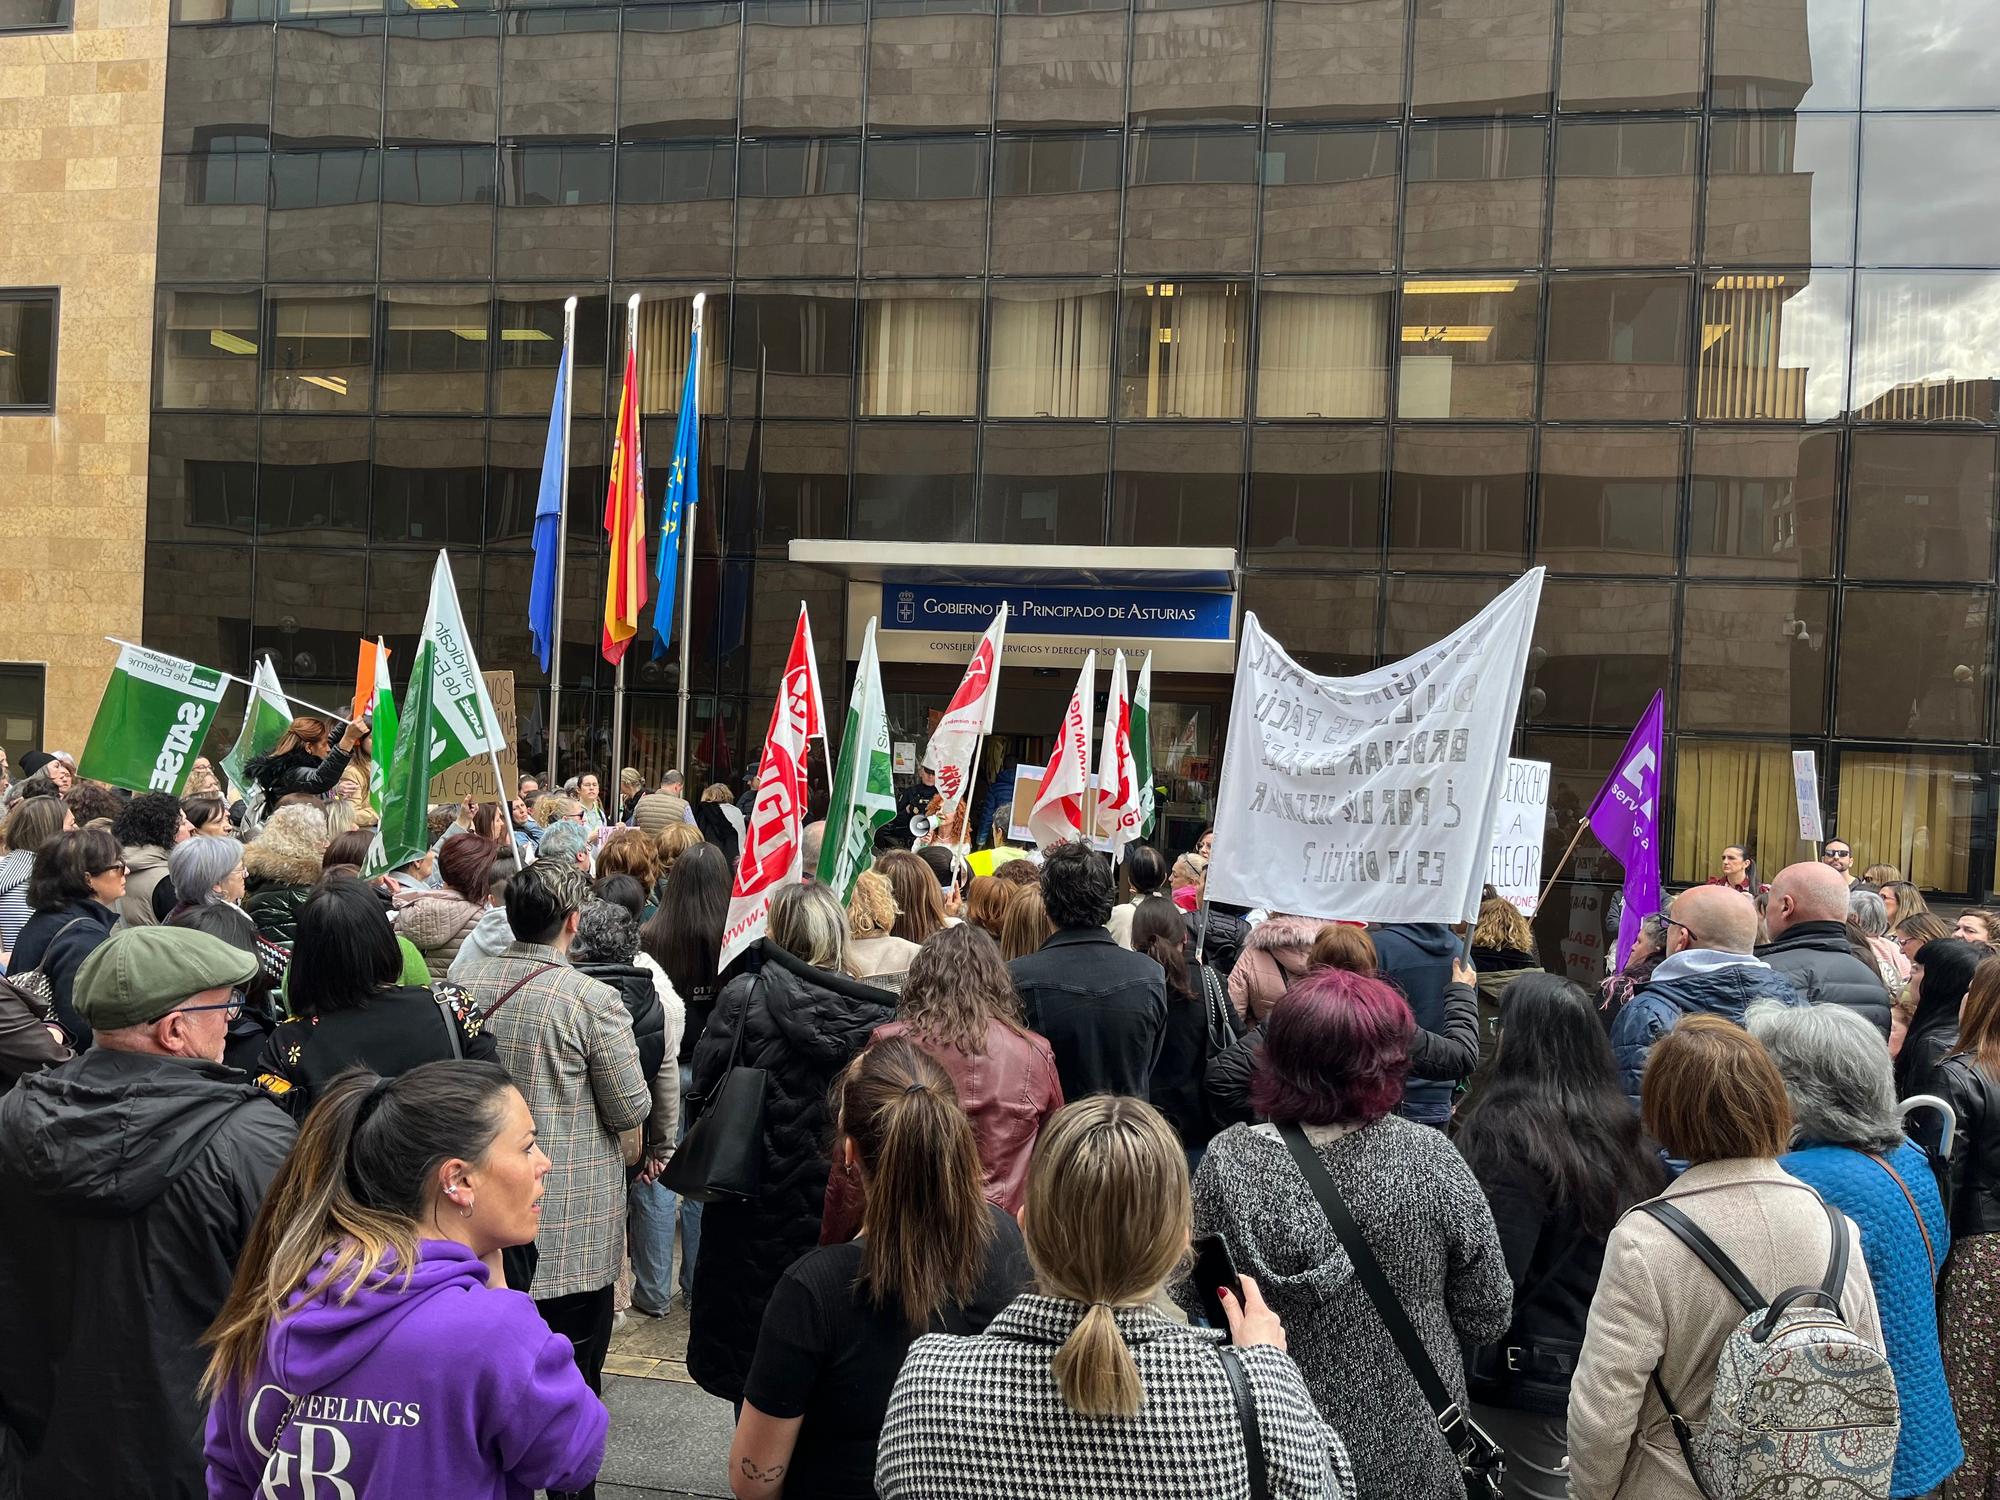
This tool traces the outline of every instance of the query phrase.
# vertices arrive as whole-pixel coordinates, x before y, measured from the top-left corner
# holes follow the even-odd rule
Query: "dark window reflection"
[[[1990,597],[1987,593],[1846,588],[1843,592],[1835,730],[1839,735],[1896,739],[1979,740],[1987,734],[1986,704],[1992,671]]]
[[[1626,731],[1640,717],[1655,692],[1666,687],[1673,636],[1674,592],[1672,584],[1591,582],[1551,580],[1543,590],[1535,631],[1525,705],[1529,722],[1599,727]]]
[[[1125,86],[1128,24],[1125,3],[1100,0],[1007,0],[1001,17],[996,122],[1000,128],[1037,128],[1123,124],[1125,117]]]
[[[383,421],[377,424],[372,485],[371,539],[375,542],[477,547],[482,535],[487,429],[482,421]]]
[[[739,5],[710,2],[630,7],[623,16],[619,115],[620,138],[627,141],[686,135],[727,135],[735,132],[741,29]]]
[[[1626,0],[1565,0],[1562,15],[1560,106],[1565,109],[1690,109],[1698,107],[1704,86],[1705,0],[1661,0],[1637,10]]]
[[[1404,418],[1524,418],[1533,415],[1540,284],[1531,276],[1410,279],[1403,284],[1398,340],[1397,415]]]
[[[489,435],[484,534],[487,547],[527,548],[531,545],[548,429],[545,418],[492,422]],[[602,504],[608,482],[604,423],[595,419],[570,422],[568,492],[570,541],[565,560],[570,580],[565,589],[573,593],[579,563],[593,558],[602,536]]]
[[[994,274],[1103,274],[1116,270],[1123,145],[1115,135],[1005,137],[994,142],[994,212],[991,228],[991,268]]]
[[[1182,274],[1249,270],[1255,222],[1257,139],[1253,132],[1233,130],[1170,134],[1142,133],[1131,138],[1124,249],[1128,273]]]
[[[733,194],[736,149],[733,142],[645,143],[619,148],[616,260],[621,278],[678,275],[728,276],[733,242]]]
[[[1251,566],[1278,569],[1373,567],[1379,554],[1385,441],[1380,429],[1329,429],[1302,427],[1256,427],[1252,433],[1249,510],[1246,543]]]
[[[312,290],[271,288],[266,299],[263,356],[265,375],[264,404],[267,411],[367,411],[370,407],[374,358],[374,296],[368,291],[337,289]]]
[[[389,142],[434,143],[491,143],[497,131],[500,47],[498,18],[492,15],[435,13],[390,18],[384,135]]]
[[[1705,256],[1710,262],[1746,265],[1850,263],[1854,243],[1856,122],[1852,116],[1715,118],[1710,125]]]
[[[565,298],[579,293],[572,381],[572,411],[580,417],[604,414],[608,339],[607,299],[601,288],[573,287],[496,287],[496,321],[499,341],[495,355],[494,410],[500,414],[538,413],[545,422],[550,411],[563,340]]]
[[[205,149],[216,135],[260,141],[267,139],[271,123],[274,52],[273,27],[231,26],[227,27],[175,28],[168,33],[167,65],[169,85],[166,92],[163,146],[170,153]]]
[[[1550,281],[1547,360],[1544,375],[1544,413],[1550,420],[1626,419],[1671,420],[1685,416],[1690,283],[1682,277],[1558,277]]]
[[[1697,428],[1690,495],[1689,570],[1694,573],[1796,577],[1830,577],[1840,448],[1839,434]]]
[[[1271,131],[1263,158],[1263,270],[1284,272],[1388,269],[1394,264],[1397,193],[1398,132],[1391,130],[1298,130]]]
[[[148,455],[148,541],[230,539],[230,533],[247,539],[254,525],[257,468],[257,423],[255,417],[163,415],[153,419]]]
[[[618,11],[610,9],[565,9],[541,11],[517,11],[507,15],[503,51],[504,86],[500,130],[502,138],[609,138],[616,128],[613,107],[617,77]]]
[[[1982,582],[1990,578],[1996,474],[1995,440],[1991,435],[1862,431],[1851,436],[1845,572],[1849,578]]]
[[[387,412],[482,413],[485,409],[491,334],[488,289],[483,288],[383,289],[378,409]]]
[[[1380,583],[1374,575],[1351,577],[1249,573],[1243,578],[1241,610],[1257,613],[1259,626],[1307,670],[1323,674],[1352,675],[1371,669],[1377,663],[1376,620]]]
[[[864,0],[746,0],[742,81],[742,126],[745,132],[853,132],[861,125],[862,84],[866,66],[866,18]]]
[[[1761,0],[1716,0],[1712,98],[1717,108],[1765,110],[1852,110],[1859,104],[1862,0],[1796,0],[1778,9]]]
[[[1515,571],[1520,567],[1525,541],[1531,434],[1525,430],[1404,427],[1397,430],[1390,493],[1390,551],[1392,567]]]
[[[356,419],[267,417],[262,424],[257,527],[260,536],[292,545],[359,544],[365,538],[368,501],[369,423]],[[281,553],[285,548],[261,549]]]
[[[792,538],[846,537],[850,472],[848,426],[842,425],[753,420],[731,424],[724,549],[732,555],[758,554],[782,557]]]
[[[1548,109],[1554,38],[1554,0],[1417,0],[1415,64],[1411,100],[1420,113],[1454,115],[1541,113]]]
[[[951,138],[928,140],[876,140],[867,147],[863,271],[869,275],[977,275],[985,269],[989,151],[986,139]]]
[[[382,273],[385,278],[483,278],[491,275],[497,160],[493,146],[398,147],[383,153]]]
[[[899,130],[984,129],[990,120],[994,59],[993,5],[990,0],[874,0],[868,78],[868,124],[871,129]]]
[[[611,184],[614,150],[608,146],[543,145],[507,147],[502,154],[499,273],[507,277],[541,278],[608,275],[610,264]]]
[[[270,214],[268,236],[268,274],[271,280],[366,280],[375,276],[381,152],[376,149],[275,153],[270,160]]]
[[[163,281],[260,281],[264,276],[269,157],[263,151],[163,157],[161,168],[157,273]]]
[[[855,367],[855,306],[851,288],[801,286],[766,289],[739,283],[734,298],[731,356],[733,410],[746,417],[845,416],[850,409]]]
[[[1421,651],[1468,622],[1506,586],[1501,580],[1438,578],[1409,575],[1392,575],[1388,580],[1384,611],[1383,660],[1396,661]]]
[[[1138,0],[1133,26],[1130,114],[1135,124],[1250,122],[1258,116],[1264,59],[1264,5],[1258,0],[1231,0],[1193,5],[1184,0]]]
[[[1682,728],[1817,735],[1824,732],[1831,589],[1727,585],[1688,587],[1682,629],[1682,663],[1677,719]]]
[[[253,411],[257,405],[261,297],[256,290],[160,290],[155,333],[155,407]],[[0,327],[9,313],[25,304],[0,302]],[[5,371],[0,369],[0,392],[5,390]]]
[[[1557,265],[1677,265],[1690,263],[1693,256],[1698,126],[1693,120],[1651,121],[1569,121],[1562,122],[1557,132],[1557,174],[1551,259]]]
[[[283,145],[372,145],[381,139],[384,77],[383,24],[379,18],[332,17],[308,22],[285,22],[276,28],[273,143]]]
[[[848,535],[855,538],[891,541],[969,541],[973,537],[975,429],[969,424],[863,424],[855,436],[853,512]]]
[[[989,427],[984,438],[983,476],[977,535],[981,542],[1012,544],[1052,544],[1095,546],[1102,542],[1108,481],[1108,429],[1102,426],[1039,425],[1034,427]]]
[[[856,141],[745,141],[738,152],[737,275],[854,275],[858,239],[860,148]]]
[[[1404,262],[1412,268],[1529,267],[1540,264],[1542,253],[1546,126],[1532,121],[1488,124],[1413,126],[1410,133],[1404,228]]]
[[[156,649],[199,663],[249,661],[251,550],[246,547],[153,544],[146,549],[144,588],[144,640]],[[234,727],[219,726],[232,736]],[[200,589],[189,587],[198,578]]]
[[[1243,431],[1239,428],[1165,427],[1122,427],[1116,434],[1112,506],[1109,540],[1113,545],[1237,547],[1243,513]]]
[[[1602,431],[1551,429],[1544,431],[1541,452],[1542,489],[1536,555],[1563,572],[1653,573],[1671,570],[1680,487],[1682,435],[1679,431]]]
[[[1400,115],[1406,32],[1404,0],[1276,0],[1272,8],[1269,111],[1272,121],[1381,119]]]

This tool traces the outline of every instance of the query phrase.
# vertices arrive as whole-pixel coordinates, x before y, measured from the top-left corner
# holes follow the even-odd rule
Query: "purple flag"
[[[1618,757],[1616,768],[1601,788],[1586,817],[1596,837],[1624,868],[1624,899],[1617,940],[1614,971],[1622,971],[1644,919],[1662,910],[1657,824],[1663,743],[1663,695],[1658,691]]]

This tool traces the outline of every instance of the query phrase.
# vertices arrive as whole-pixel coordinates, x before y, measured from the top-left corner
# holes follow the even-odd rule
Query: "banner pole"
[[[348,722],[348,710],[333,711],[299,698],[286,691],[287,702],[312,710],[316,714],[336,723]],[[220,669],[208,668],[204,668],[229,681],[241,684],[255,692],[256,685],[253,680]],[[106,635],[101,638],[110,643],[136,650],[153,652],[156,648],[151,648],[116,637]],[[205,664],[191,663],[200,666]],[[169,653],[154,653],[164,655]]]
[[[563,358],[563,422],[558,527],[556,543],[554,625],[551,639],[549,735],[547,785],[552,792],[558,785],[558,764],[560,684],[566,573],[566,546],[569,500],[571,401],[573,386],[574,331],[578,299],[572,295],[565,302]]]
[[[511,818],[511,806],[512,796],[505,784],[496,750],[490,746],[487,754],[499,791],[498,802],[509,833],[508,850],[519,861],[519,850],[516,840],[516,830]]]
[[[692,783],[692,769],[687,748],[690,701],[691,611],[692,573],[696,519],[701,500],[698,482],[694,503],[684,508],[679,537],[679,643],[676,730],[673,765]],[[695,362],[695,374],[690,387],[695,407],[695,453],[698,468],[700,455],[699,403],[700,369],[705,293],[696,293],[692,306],[690,361]]]
[[[1581,819],[1570,842],[1552,870],[1537,900],[1537,913],[1546,901],[1553,887],[1574,851],[1588,825],[1588,819]]]

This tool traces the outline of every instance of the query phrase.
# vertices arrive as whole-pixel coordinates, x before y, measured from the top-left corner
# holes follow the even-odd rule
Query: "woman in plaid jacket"
[[[1153,1306],[1190,1246],[1191,1202],[1180,1139],[1152,1106],[1127,1096],[1092,1096],[1057,1113],[1041,1134],[1033,1157],[1022,1229],[1040,1291],[1020,1296],[978,1337],[927,1336],[913,1344],[891,1396],[877,1457],[876,1488],[882,1500],[1034,1500],[1083,1495],[1112,1500],[1248,1500],[1251,1455],[1224,1359],[1238,1360],[1260,1428],[1259,1454],[1273,1500],[1352,1500],[1355,1491],[1344,1445],[1320,1418],[1286,1349],[1284,1329],[1246,1276],[1242,1302],[1223,1292],[1235,1350],[1224,1356],[1215,1335],[1169,1319]]]

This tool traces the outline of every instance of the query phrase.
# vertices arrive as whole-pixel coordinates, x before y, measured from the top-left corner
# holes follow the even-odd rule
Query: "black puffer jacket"
[[[1756,956],[1792,979],[1810,1004],[1835,1003],[1860,1012],[1887,1038],[1890,1028],[1892,1003],[1878,969],[1857,957],[1849,945],[1844,924],[1830,920],[1797,923],[1772,942],[1756,949]]]
[[[22,974],[39,969],[53,982],[52,1018],[63,1028],[68,1045],[79,1051],[90,1045],[93,1030],[74,1009],[71,996],[75,977],[84,960],[111,935],[118,921],[118,911],[89,898],[80,898],[48,910],[36,912],[23,927],[11,959],[10,972]]]
[[[1969,1235],[2000,1233],[2000,1085],[1966,1055],[1948,1056],[1934,1075],[1935,1091],[1947,1100],[1957,1117],[1957,1130],[1948,1166],[1946,1198],[1954,1241]]]
[[[260,936],[288,953],[295,941],[299,915],[311,892],[310,885],[263,884],[250,891],[242,904],[243,911],[252,919]]]
[[[877,1028],[893,1017],[894,995],[808,965],[765,939],[747,955],[744,967],[726,985],[694,1054],[688,1108],[697,1122],[727,1071],[739,1028],[745,1033],[739,1065],[767,1069],[762,1191],[748,1203],[714,1202],[704,1205],[687,1358],[688,1371],[707,1392],[740,1401],[766,1306],[779,1278],[794,1261],[817,1246],[830,1165],[829,1086]]]
[[[245,766],[246,775],[265,792],[265,810],[273,808],[280,797],[294,793],[324,796],[332,792],[350,762],[350,753],[336,744],[324,758],[314,756],[301,746],[295,746],[284,754],[258,757]]]
[[[635,964],[599,963],[572,963],[574,969],[617,990],[632,1020],[635,1041],[643,1074],[649,1085],[653,1082],[665,1057],[666,1037],[666,1015],[651,972]]]
[[[152,1500],[195,1500],[206,1495],[202,1443],[206,1409],[195,1393],[206,1357],[198,1341],[221,1307],[254,1215],[294,1136],[281,1109],[230,1068],[203,1061],[98,1049],[22,1080],[0,1100],[0,1324],[0,1414],[26,1451],[24,1493],[29,1497],[145,1496]]]

